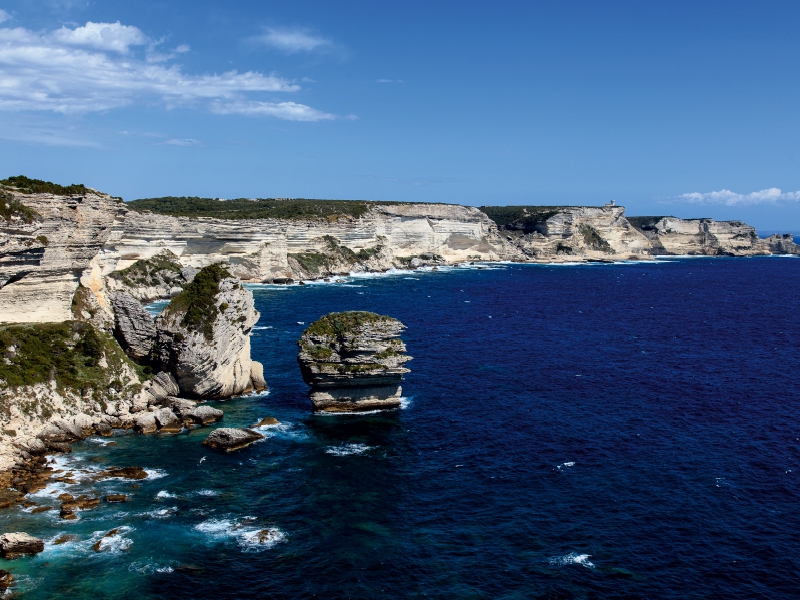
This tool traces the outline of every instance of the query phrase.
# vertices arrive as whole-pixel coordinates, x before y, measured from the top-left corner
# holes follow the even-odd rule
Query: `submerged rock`
[[[98,480],[110,478],[121,478],[138,480],[141,479],[146,479],[148,476],[147,472],[141,467],[135,466],[129,466],[131,467],[117,468],[110,468],[98,474],[95,479]]]
[[[251,428],[262,427],[260,426],[276,425],[280,423],[276,418],[272,417],[265,417],[258,422],[252,425]]]
[[[263,438],[261,434],[255,432],[248,429],[232,428],[220,428],[212,432],[203,443],[211,448],[221,450],[228,452],[243,448]]]
[[[126,502],[127,498],[126,494],[108,494],[106,497],[106,502],[111,503],[117,503]]]
[[[161,368],[174,374],[182,393],[196,398],[226,398],[254,389],[264,389],[263,369],[250,358],[250,331],[260,316],[254,307],[253,294],[247,290],[220,265],[215,263],[198,272],[194,279],[166,308],[156,320],[157,342],[153,359]]]
[[[17,532],[15,533],[7,533],[0,536],[0,555],[7,559],[12,559],[20,556],[41,553],[44,549],[44,542],[40,539],[29,535],[23,532]]]
[[[390,317],[362,311],[350,311],[339,313],[331,313],[315,322],[305,330],[298,342],[300,349],[298,360],[303,378],[311,388],[310,395],[314,410],[328,412],[345,412],[398,407],[400,403],[402,375],[410,371],[402,365],[412,358],[405,354],[406,348],[399,335],[405,327],[401,322]]]

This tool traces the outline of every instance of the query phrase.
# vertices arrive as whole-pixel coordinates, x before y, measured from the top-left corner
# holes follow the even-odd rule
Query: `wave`
[[[578,554],[574,552],[570,552],[569,554],[563,556],[550,558],[548,562],[553,566],[564,566],[572,564],[575,564],[592,569],[596,567],[589,559],[592,555],[584,554]]]
[[[122,526],[111,530],[115,533],[100,531],[95,531],[89,542],[93,547],[97,543],[97,551],[104,552],[117,553],[128,550],[134,541],[125,536],[133,530],[131,526]]]
[[[361,454],[373,448],[364,444],[352,443],[350,444],[344,444],[337,447],[329,447],[326,449],[326,453],[336,456],[347,456]]]
[[[152,480],[159,479],[167,476],[169,474],[165,470],[161,469],[149,469],[145,468],[144,470],[147,474],[147,479]]]
[[[214,540],[236,539],[239,546],[245,551],[263,551],[286,539],[286,534],[275,527],[259,528],[254,525],[256,517],[244,517],[236,521],[229,519],[210,519],[195,526],[195,530]]]
[[[165,490],[161,490],[156,494],[155,498],[158,499],[173,499],[178,497],[177,494],[171,493]]]
[[[275,327],[271,326],[255,326],[251,329],[256,330],[265,330],[272,329]]]

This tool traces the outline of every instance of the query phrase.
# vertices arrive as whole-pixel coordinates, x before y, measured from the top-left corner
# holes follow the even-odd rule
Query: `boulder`
[[[151,412],[146,412],[136,417],[134,424],[134,430],[145,435],[157,433],[158,428],[155,414]]]
[[[117,292],[111,295],[111,300],[115,316],[115,334],[125,352],[135,360],[140,360],[148,356],[156,337],[156,331],[152,318],[139,301],[127,292]]]
[[[263,438],[262,435],[248,429],[230,428],[220,428],[210,433],[203,443],[211,448],[231,452],[243,448]]]
[[[227,398],[253,389],[252,376],[253,371],[250,353],[250,333],[260,314],[255,310],[252,293],[242,287],[241,283],[219,264],[204,267],[178,296],[172,300],[156,320],[157,340],[153,361],[164,370],[174,374],[182,394],[198,398]]]
[[[182,423],[170,408],[161,408],[153,413],[160,432],[167,433],[176,433],[181,431],[182,427]]]
[[[9,572],[4,570],[0,570],[0,590],[5,590],[12,585],[14,579],[13,575]]]
[[[204,406],[198,406],[192,410],[187,415],[188,419],[197,424],[204,425],[204,426],[218,421],[222,419],[224,414],[221,410],[208,406],[202,405]]]
[[[131,467],[117,468],[111,468],[101,472],[94,478],[97,480],[112,478],[121,478],[138,480],[141,479],[146,479],[148,475],[146,471],[141,467],[135,466],[129,466]]]
[[[15,533],[7,533],[0,536],[0,555],[7,559],[12,559],[20,556],[37,554],[44,550],[44,541],[22,532]]]
[[[350,311],[339,313],[332,313],[311,324],[300,337],[298,360],[304,381],[311,387],[310,396],[315,411],[328,412],[348,412],[399,407],[400,403],[402,375],[410,371],[403,365],[412,358],[405,354],[406,348],[399,335],[405,327],[401,322],[390,317],[362,311]]]
[[[197,402],[181,398],[169,397],[164,401],[164,405],[170,408],[178,418],[184,421],[190,420],[188,416],[197,406]]]
[[[279,422],[276,418],[272,417],[265,417],[258,422],[252,425],[251,428],[255,428],[259,427],[279,424]]]
[[[106,502],[111,503],[117,503],[126,502],[127,498],[126,494],[108,494],[106,497]]]

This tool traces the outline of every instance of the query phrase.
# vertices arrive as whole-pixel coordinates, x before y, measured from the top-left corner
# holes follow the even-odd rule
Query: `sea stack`
[[[249,391],[265,389],[262,365],[250,358],[250,331],[260,316],[254,307],[253,295],[221,265],[215,264],[202,268],[179,295],[175,297],[156,320],[156,342],[152,361],[163,370],[174,374],[181,393],[191,397],[206,399],[229,397]]]
[[[402,389],[400,385],[403,374],[410,371],[403,365],[412,358],[405,354],[406,348],[399,336],[405,327],[398,319],[362,311],[348,311],[328,314],[310,325],[303,333],[298,342],[300,348],[298,359],[304,381],[311,386],[310,396],[315,412],[348,412],[399,407]]]

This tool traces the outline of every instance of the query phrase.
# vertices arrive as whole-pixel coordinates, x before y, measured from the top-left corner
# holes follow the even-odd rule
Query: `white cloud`
[[[64,27],[51,33],[50,37],[57,42],[70,45],[85,46],[101,50],[118,52],[122,54],[128,54],[130,46],[139,46],[147,43],[148,39],[141,30],[134,26],[121,25],[119,21],[115,23],[95,23],[90,21],[84,26],[71,29]]]
[[[187,44],[181,44],[175,48],[175,52],[180,54],[181,53],[186,53],[190,51],[191,47]]]
[[[299,86],[273,74],[231,71],[220,74],[192,75],[184,73],[179,65],[152,64],[147,61],[128,56],[132,47],[142,45],[148,41],[138,28],[116,24],[90,23],[72,30],[63,28],[51,33],[34,32],[23,28],[0,28],[0,110],[31,110],[76,113],[107,110],[141,102],[161,101],[169,106],[190,105],[209,100],[242,101],[243,94],[259,92],[292,92],[300,90]],[[326,117],[303,119],[295,116],[303,111],[293,111],[288,104],[286,108],[273,110],[273,116],[295,120],[319,120]],[[306,115],[327,115],[312,108],[295,105],[304,108]],[[267,114],[268,110],[263,109],[252,114]],[[231,111],[241,115],[248,111]]]
[[[299,121],[310,121],[333,120],[337,119],[337,115],[326,113],[305,105],[293,102],[283,102],[277,103],[250,101],[251,102],[216,103],[212,105],[211,110],[218,114],[235,114],[251,116],[271,116],[286,120]]]
[[[0,23],[7,21],[11,19],[11,15],[4,10],[0,9]]]
[[[692,203],[715,204],[721,204],[730,206],[737,205],[772,204],[783,202],[789,202],[800,201],[800,191],[783,193],[779,188],[769,188],[763,190],[746,194],[740,194],[724,189],[717,191],[705,193],[698,193],[698,192],[683,194],[677,197],[677,200]]]
[[[190,138],[184,139],[170,139],[160,143],[157,145],[168,145],[184,147],[195,147],[204,145],[200,141]]]
[[[290,54],[301,52],[310,52],[320,50],[329,49],[333,47],[333,43],[331,41],[321,37],[313,35],[306,30],[296,29],[267,28],[265,34],[256,38],[259,42]]]

